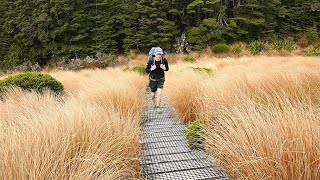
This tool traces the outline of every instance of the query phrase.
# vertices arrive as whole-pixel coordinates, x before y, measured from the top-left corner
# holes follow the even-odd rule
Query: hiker
[[[151,99],[158,113],[161,113],[160,105],[162,92],[163,87],[165,79],[165,75],[164,71],[168,71],[169,70],[168,61],[163,56],[163,50],[159,47],[158,47],[154,49],[154,58],[152,55],[148,62],[146,66],[146,72],[149,73],[149,86],[151,90]],[[155,103],[155,95],[157,92],[157,98]]]

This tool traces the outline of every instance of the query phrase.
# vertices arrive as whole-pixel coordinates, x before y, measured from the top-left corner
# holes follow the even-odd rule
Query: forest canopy
[[[314,0],[182,0],[62,0],[0,0],[0,66],[13,67],[24,62],[37,63],[44,66],[51,58],[84,58],[88,56],[94,56],[99,53],[108,54],[120,54],[134,51],[145,53],[153,46],[161,46],[168,52],[175,52],[175,45],[181,36],[185,35],[187,41],[193,50],[202,50],[206,47],[221,43],[230,44],[237,42],[251,42],[257,40],[270,41],[289,38],[296,42],[303,37],[308,43],[312,43],[318,39],[320,28],[320,0]]]

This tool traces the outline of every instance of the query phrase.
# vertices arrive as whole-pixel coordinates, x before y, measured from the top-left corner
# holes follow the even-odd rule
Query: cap
[[[163,50],[159,47],[155,49],[154,54],[156,55],[157,54],[161,54],[162,55],[163,54]]]

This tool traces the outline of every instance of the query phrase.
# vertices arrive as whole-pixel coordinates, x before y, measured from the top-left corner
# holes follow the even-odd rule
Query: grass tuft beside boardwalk
[[[62,97],[55,96],[48,91],[41,95],[34,92],[26,92],[16,89],[8,93],[5,101],[0,101],[0,152],[2,156],[0,160],[0,179],[120,179],[140,179],[140,168],[139,164],[140,154],[139,142],[141,114],[145,101],[142,97],[144,95],[146,82],[144,78],[135,73],[125,72],[119,69],[104,70],[87,70],[76,72],[56,72],[51,74],[65,86],[66,95]]]
[[[205,118],[205,147],[212,161],[220,165],[233,180],[241,178],[248,179],[319,179],[320,133],[320,58],[298,57],[271,57],[259,56],[253,57],[230,59],[215,59],[197,60],[197,66],[205,68],[208,63],[215,72],[213,76],[203,76],[184,68],[184,64],[175,65],[170,68],[174,69],[167,78],[167,88],[165,93],[179,115],[186,123],[199,118]]]

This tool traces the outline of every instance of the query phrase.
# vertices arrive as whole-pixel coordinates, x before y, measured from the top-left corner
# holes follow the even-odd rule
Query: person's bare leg
[[[162,90],[163,89],[159,88],[157,90],[157,104],[156,102],[157,107],[160,107],[161,99],[162,94]]]
[[[156,105],[155,94],[157,92],[151,92],[151,96],[150,99],[152,102],[152,107],[153,105],[155,109]]]
[[[151,92],[151,100],[154,100],[155,98],[155,92]]]

